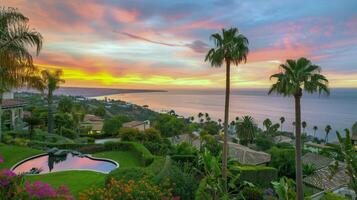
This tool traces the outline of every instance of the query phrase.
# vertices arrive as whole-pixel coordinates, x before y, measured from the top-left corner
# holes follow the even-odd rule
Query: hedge
[[[134,142],[108,142],[104,144],[61,144],[47,143],[35,141],[30,141],[28,144],[29,147],[43,149],[53,148],[55,147],[61,149],[69,149],[81,152],[90,154],[95,153],[106,151],[113,151],[117,150],[126,151],[131,151],[138,156],[139,159],[142,165],[146,166],[150,165],[153,161],[154,157],[142,144]]]
[[[239,182],[240,181],[247,181],[252,183],[256,186],[263,188],[267,188],[271,186],[271,182],[277,180],[278,176],[278,170],[272,167],[262,166],[239,166],[240,174]]]

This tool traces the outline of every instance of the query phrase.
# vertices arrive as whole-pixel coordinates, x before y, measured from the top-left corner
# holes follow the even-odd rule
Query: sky
[[[351,0],[229,0],[156,0],[152,1],[142,0],[5,0],[5,6],[18,8],[20,12],[29,18],[29,25],[44,36],[43,48],[39,56],[34,58],[34,63],[41,68],[62,69],[64,73],[63,77],[66,81],[65,86],[74,87],[90,87],[139,89],[161,89],[180,88],[184,89],[225,88],[225,67],[213,68],[204,60],[206,52],[213,46],[210,36],[224,28],[237,27],[249,40],[248,62],[232,68],[231,79],[233,88],[267,88],[273,83],[269,79],[270,75],[279,71],[279,64],[289,59],[296,59],[303,56],[322,67],[322,72],[330,80],[330,87],[357,87],[357,0]]]

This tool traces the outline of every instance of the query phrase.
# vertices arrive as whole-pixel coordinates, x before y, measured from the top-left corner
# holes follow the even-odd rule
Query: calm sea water
[[[223,119],[224,112],[224,90],[171,90],[167,92],[139,93],[105,95],[109,98],[122,100],[140,105],[149,105],[150,108],[156,111],[169,110],[174,109],[177,114],[185,116],[197,116],[198,112],[209,113],[213,119]],[[331,125],[333,129],[330,133],[329,140],[336,140],[335,130],[341,131],[346,128],[350,128],[353,123],[357,121],[357,89],[333,89],[329,97],[315,95],[305,94],[302,99],[302,120],[306,121],[308,125],[306,130],[309,134],[313,134],[312,127],[318,126],[317,136],[323,138],[325,135],[324,129],[327,124]],[[260,89],[254,90],[234,90],[231,92],[230,105],[230,119],[232,120],[237,116],[249,115],[253,117],[258,125],[262,128],[262,121],[267,118],[278,123],[281,116],[285,117],[286,121],[283,125],[283,129],[289,131],[293,130],[292,122],[294,121],[294,99],[291,97],[284,97],[275,95],[267,96],[267,90]],[[105,96],[98,96],[97,99],[103,99]]]

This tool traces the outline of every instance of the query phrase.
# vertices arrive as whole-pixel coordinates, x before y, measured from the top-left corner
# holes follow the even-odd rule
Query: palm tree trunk
[[[225,104],[224,123],[224,137],[223,154],[223,158],[222,175],[224,183],[224,191],[226,192],[228,191],[227,184],[227,170],[228,150],[228,142],[227,144],[228,136],[228,129],[229,111],[229,107],[230,87],[230,63],[227,59],[226,64],[226,83],[225,100]]]
[[[297,196],[297,200],[303,200],[304,198],[303,190],[302,175],[302,161],[301,159],[302,155],[301,136],[301,102],[300,102],[302,94],[302,93],[301,89],[298,94],[294,95],[295,101],[295,122],[296,122],[295,126],[296,140],[295,138],[296,149],[295,153],[296,167],[296,184]]]
[[[48,97],[48,133],[53,133],[53,117],[52,102],[52,94],[49,90]]]

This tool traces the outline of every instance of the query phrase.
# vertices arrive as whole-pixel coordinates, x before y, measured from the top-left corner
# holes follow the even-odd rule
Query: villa
[[[3,116],[9,116],[8,118],[4,117],[5,120],[4,121],[5,126],[9,128],[10,129],[14,129],[20,125],[22,121],[24,115],[24,111],[23,110],[25,105],[26,105],[25,101],[20,100],[18,99],[14,99],[14,95],[11,91],[10,93],[5,93],[3,96],[2,108]]]
[[[103,119],[97,116],[89,114],[86,114],[84,117],[84,119],[81,125],[84,127],[90,127],[88,134],[100,134],[102,132],[103,124]]]
[[[124,123],[123,126],[125,128],[132,128],[137,129],[141,131],[143,131],[150,128],[150,121],[148,120],[144,120],[146,121],[132,121]]]

